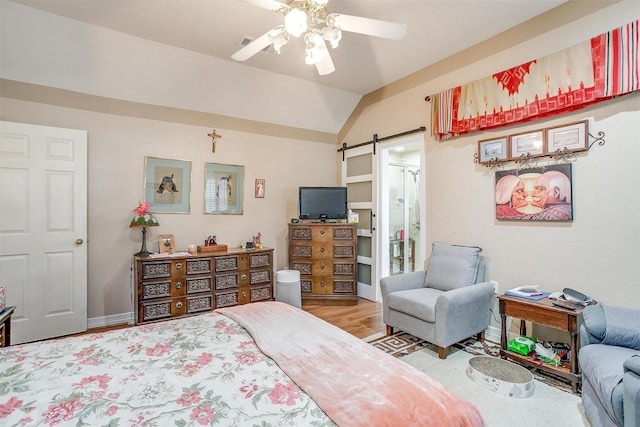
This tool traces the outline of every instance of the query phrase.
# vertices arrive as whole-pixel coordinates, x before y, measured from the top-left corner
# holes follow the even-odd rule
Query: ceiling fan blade
[[[345,31],[353,32],[362,34],[390,39],[399,40],[405,36],[407,31],[407,24],[379,20],[375,19],[335,13],[328,16],[333,18],[336,26]]]
[[[284,8],[289,8],[289,6],[275,0],[238,0],[245,3],[246,3],[265,9],[273,11],[279,11]]]
[[[269,36],[272,30],[271,30],[251,42],[233,54],[231,58],[237,61],[244,61],[248,59],[259,52],[263,49],[271,44],[272,42]]]
[[[326,46],[324,42],[318,47],[323,50],[323,58],[317,63],[315,65],[319,75],[327,75],[332,73],[336,70],[329,51]]]

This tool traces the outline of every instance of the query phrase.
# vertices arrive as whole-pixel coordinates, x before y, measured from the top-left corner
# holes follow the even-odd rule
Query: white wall
[[[426,125],[427,240],[482,246],[488,264],[487,277],[499,281],[501,291],[523,284],[533,284],[550,291],[570,287],[578,289],[603,302],[640,309],[640,193],[637,189],[640,178],[640,93],[635,93],[582,111],[528,124],[479,133],[440,143],[430,137],[430,105],[423,100],[426,96],[554,52],[638,18],[640,14],[636,2],[621,2],[613,5],[592,16],[584,18],[488,58],[432,80],[412,89],[367,107],[345,137],[347,143],[359,142],[374,133],[384,136]],[[567,223],[504,222],[495,220],[494,173],[474,163],[473,158],[479,140],[562,124],[589,118],[591,133],[605,132],[606,145],[594,147],[573,164],[574,221]]]

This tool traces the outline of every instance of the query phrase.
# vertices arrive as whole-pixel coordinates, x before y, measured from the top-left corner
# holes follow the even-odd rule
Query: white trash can
[[[276,295],[276,301],[284,302],[301,309],[301,297],[300,274],[299,270],[281,270],[276,272],[276,287],[275,291]]]

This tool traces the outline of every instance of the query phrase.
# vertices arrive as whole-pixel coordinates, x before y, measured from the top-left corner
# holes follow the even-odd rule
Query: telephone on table
[[[592,298],[580,292],[570,288],[564,288],[562,292],[555,292],[549,295],[549,299],[555,299],[552,305],[572,310],[576,310],[585,306],[592,302]]]

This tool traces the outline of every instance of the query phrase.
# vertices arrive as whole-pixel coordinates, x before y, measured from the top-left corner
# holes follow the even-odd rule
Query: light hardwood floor
[[[380,333],[384,333],[386,328],[382,321],[382,303],[378,303],[363,299],[358,299],[357,305],[351,306],[331,306],[309,305],[303,305],[302,309],[346,331],[359,338],[365,338]]]
[[[359,338],[365,338],[380,333],[384,333],[386,329],[382,321],[382,304],[363,299],[358,299],[357,305],[351,306],[333,306],[311,305],[303,305],[302,309],[346,331]],[[85,333],[101,332],[112,329],[118,329],[128,327],[127,324],[90,329]]]

